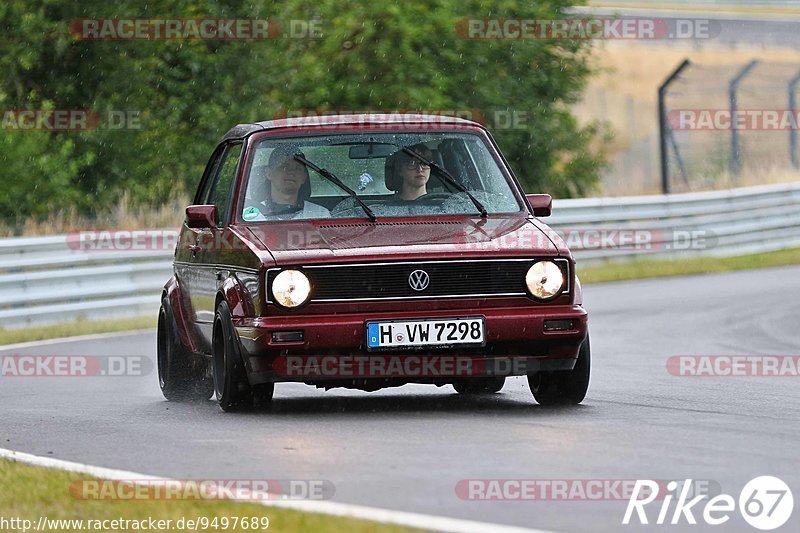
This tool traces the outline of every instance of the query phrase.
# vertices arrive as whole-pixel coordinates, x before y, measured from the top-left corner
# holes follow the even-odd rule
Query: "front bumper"
[[[543,370],[568,370],[573,367],[581,344],[587,334],[587,312],[579,305],[560,305],[544,307],[509,307],[481,309],[476,311],[435,310],[358,314],[302,315],[234,319],[234,326],[239,336],[249,380],[253,384],[265,382],[290,381],[314,382],[328,380],[364,379],[389,377],[412,382],[436,383],[471,377],[494,375],[524,375]],[[457,316],[484,317],[486,344],[481,347],[421,348],[405,348],[374,353],[366,350],[366,322],[378,320],[405,320],[459,317]],[[572,320],[573,328],[565,331],[545,331],[545,320]],[[303,331],[303,341],[275,342],[273,332]]]

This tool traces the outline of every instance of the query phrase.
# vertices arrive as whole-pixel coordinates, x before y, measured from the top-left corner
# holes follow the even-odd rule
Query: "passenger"
[[[431,169],[429,165],[418,159],[413,157],[405,151],[399,151],[392,155],[387,165],[386,185],[390,189],[396,191],[395,195],[398,199],[411,201],[427,194],[427,185],[430,178]],[[407,148],[418,153],[429,161],[432,157],[432,151],[424,144],[420,143]]]

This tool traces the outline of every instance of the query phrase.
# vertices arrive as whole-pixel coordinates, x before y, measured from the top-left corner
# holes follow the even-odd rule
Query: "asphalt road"
[[[594,285],[585,288],[593,345],[593,377],[587,401],[577,408],[545,409],[536,405],[524,381],[510,379],[501,393],[485,398],[460,397],[450,387],[410,386],[373,393],[339,390],[325,392],[302,385],[278,385],[273,410],[263,413],[223,414],[213,402],[197,405],[170,404],[161,397],[154,372],[145,377],[0,378],[0,447],[95,465],[181,479],[327,479],[336,486],[334,501],[565,532],[649,530],[656,526],[620,526],[627,501],[467,501],[456,496],[455,485],[462,479],[679,479],[711,480],[736,499],[747,480],[763,475],[780,476],[794,491],[796,507],[800,507],[800,391],[797,377],[674,377],[666,371],[666,361],[671,355],[799,354],[800,266],[749,272]],[[155,335],[142,333],[107,339],[66,343],[6,351],[0,354],[155,355]],[[754,531],[736,512],[724,527],[663,526],[668,531]],[[781,531],[798,531],[799,508]]]

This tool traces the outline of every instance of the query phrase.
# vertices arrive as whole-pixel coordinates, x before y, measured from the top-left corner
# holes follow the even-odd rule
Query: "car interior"
[[[432,161],[449,172],[463,183],[469,189],[480,187],[480,181],[475,166],[465,145],[460,139],[447,139],[430,148]],[[370,144],[369,149],[349,150],[350,159],[383,159],[383,176],[371,176],[374,181],[384,185],[385,192],[370,194],[359,193],[360,197],[370,205],[380,204],[384,205],[403,204],[408,202],[398,199],[395,194],[394,158],[398,152],[396,147],[392,146],[392,152],[387,155],[385,150],[373,150]],[[309,178],[301,189],[299,197],[305,200],[319,205],[331,211],[344,201],[348,201],[349,197],[344,190],[340,194],[314,195],[312,191],[314,184],[322,184],[326,180],[310,169]],[[270,195],[269,184],[266,175],[268,169],[266,164],[259,164],[252,167],[247,189],[245,207],[256,206]],[[428,186],[428,195],[422,197],[422,202],[427,197],[441,201],[441,194],[456,192],[454,187],[446,182],[436,171],[432,169]],[[336,174],[342,181],[355,190],[353,176]]]

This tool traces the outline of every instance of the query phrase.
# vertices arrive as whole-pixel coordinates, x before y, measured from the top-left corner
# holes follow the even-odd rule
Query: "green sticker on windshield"
[[[261,214],[260,210],[256,207],[247,207],[243,212],[243,219],[247,221],[257,219]]]

